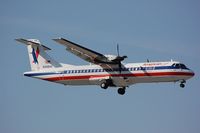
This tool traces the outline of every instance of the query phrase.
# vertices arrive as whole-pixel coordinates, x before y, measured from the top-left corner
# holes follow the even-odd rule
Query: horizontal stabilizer
[[[18,39],[14,39],[17,41],[27,45],[38,46],[36,47],[41,46],[42,46],[44,50],[52,50],[46,46],[42,45],[39,40],[35,39],[26,39],[20,38]]]

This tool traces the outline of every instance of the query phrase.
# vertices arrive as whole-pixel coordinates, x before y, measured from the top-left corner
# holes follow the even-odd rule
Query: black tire
[[[118,94],[123,95],[124,95],[126,91],[125,92],[125,88],[119,88],[118,90]]]
[[[107,83],[105,82],[104,82],[100,84],[100,87],[104,89],[107,89],[108,87]]]
[[[185,86],[185,84],[181,83],[180,86],[182,88],[186,87]]]

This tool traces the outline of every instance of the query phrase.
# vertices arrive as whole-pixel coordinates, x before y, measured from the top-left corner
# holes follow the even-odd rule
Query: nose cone
[[[196,75],[194,74],[196,73],[192,72],[192,77]]]
[[[192,78],[195,74],[194,71],[190,70],[190,75]]]

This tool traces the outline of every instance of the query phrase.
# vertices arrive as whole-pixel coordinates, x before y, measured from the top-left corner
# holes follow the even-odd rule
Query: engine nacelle
[[[105,55],[103,56],[107,57],[108,60],[112,61],[118,58],[117,57],[116,55]]]

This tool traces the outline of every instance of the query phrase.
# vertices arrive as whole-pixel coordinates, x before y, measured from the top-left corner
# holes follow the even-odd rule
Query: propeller
[[[121,73],[122,67],[121,61],[122,61],[126,58],[128,57],[126,56],[120,56],[119,48],[119,44],[117,44],[117,55],[116,59],[113,60],[116,61],[118,64],[120,73]]]
[[[124,60],[126,58],[128,57],[126,56],[120,56],[119,52],[120,54],[119,49],[119,45],[117,43],[117,57],[112,61],[120,61],[120,62]]]

